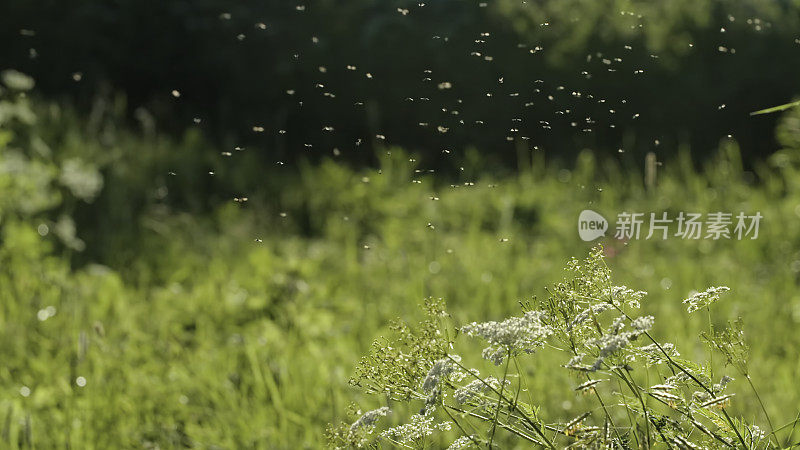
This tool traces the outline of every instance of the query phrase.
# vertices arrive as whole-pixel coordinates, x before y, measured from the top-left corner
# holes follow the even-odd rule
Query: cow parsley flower
[[[757,442],[761,441],[765,438],[767,433],[756,425],[751,425],[750,430],[752,437],[752,441]]]
[[[613,304],[619,306],[623,303],[626,303],[629,307],[637,309],[640,308],[641,302],[648,293],[645,291],[635,291],[625,286],[613,286],[603,290],[602,294],[610,299]]]
[[[512,317],[500,322],[493,321],[482,323],[475,322],[462,327],[461,331],[472,337],[479,336],[491,345],[483,350],[483,357],[492,361],[499,366],[508,354],[515,354],[521,351],[528,353],[532,353],[543,345],[546,338],[552,333],[552,329],[542,322],[543,313],[539,311],[530,311],[521,317]]]
[[[677,372],[677,373],[665,379],[665,384],[685,384],[689,383],[693,381],[690,376],[685,373],[681,372]],[[708,395],[704,393],[700,394]]]
[[[611,306],[607,303],[598,303],[591,306],[583,310],[576,315],[572,321],[567,324],[567,331],[570,331],[580,325],[588,319],[593,316],[595,316],[611,308]]]
[[[578,354],[574,356],[565,364],[562,366],[568,369],[585,372],[587,371],[591,371],[591,367],[585,365],[582,361],[585,356],[584,354]]]
[[[605,358],[627,346],[630,342],[629,333],[621,333],[619,334],[608,334],[592,341],[591,344],[599,347],[600,349],[599,354],[595,362],[591,367],[591,371],[599,370]]]
[[[632,331],[622,331],[625,325],[623,317],[619,317],[615,319],[605,334],[599,338],[589,341],[589,344],[599,348],[599,353],[597,359],[591,367],[590,371],[594,371],[599,370],[602,364],[607,357],[615,353],[628,346],[632,340],[634,340],[652,327],[654,320],[653,316],[643,316],[631,321]]]
[[[392,439],[404,444],[410,444],[437,431],[449,431],[451,427],[450,422],[442,422],[437,424],[433,424],[434,418],[432,413],[434,409],[430,408],[423,414],[416,414],[412,416],[410,423],[405,424],[391,428],[381,433],[382,437]]]
[[[451,358],[443,358],[436,361],[428,372],[422,384],[422,390],[427,393],[433,390],[442,378],[448,377],[457,367],[453,362],[453,360],[457,361],[461,361],[461,357],[457,355],[452,355]]]
[[[365,413],[357,420],[352,424],[350,428],[351,432],[353,432],[360,428],[372,427],[377,421],[380,417],[384,417],[388,415],[391,411],[389,407],[382,407],[377,409],[369,411]]]
[[[636,353],[641,356],[651,365],[661,364],[667,362],[667,358],[664,354],[664,352],[671,357],[679,357],[680,353],[676,349],[674,344],[670,343],[663,343],[659,346],[655,344],[651,344],[639,347],[636,349]]]
[[[631,326],[635,329],[641,332],[645,332],[650,330],[654,323],[654,316],[642,316],[635,319],[631,322]]]
[[[682,303],[688,305],[686,310],[690,313],[709,306],[717,301],[723,293],[727,292],[731,289],[725,286],[709,287],[706,291],[700,292],[696,292],[689,296],[688,298],[684,299]]]
[[[722,392],[729,383],[734,380],[733,378],[726,375],[721,378],[721,379],[719,383],[717,383],[713,384],[712,389],[713,392],[718,393]]]
[[[458,450],[470,448],[477,448],[474,441],[475,437],[473,436],[461,436],[452,443],[446,450]]]
[[[619,334],[615,335],[606,335],[594,342],[600,347],[600,357],[606,357],[618,351],[628,345],[630,341],[627,334]]]
[[[460,388],[456,389],[453,395],[457,403],[463,404],[471,400],[481,394],[491,391],[491,389],[498,390],[500,389],[500,381],[494,377],[490,376],[483,380],[475,380]],[[510,382],[506,380],[506,385],[510,384]]]
[[[609,333],[614,334],[615,334],[619,333],[621,329],[625,326],[624,318],[620,316],[614,319],[610,327],[609,328]]]

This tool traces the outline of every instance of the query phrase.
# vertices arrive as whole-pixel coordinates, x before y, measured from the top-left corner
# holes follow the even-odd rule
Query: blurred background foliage
[[[796,382],[800,313],[800,109],[752,118],[748,112],[788,101],[798,93],[800,6],[796,1],[545,1],[433,2],[321,1],[304,5],[277,2],[74,0],[57,2],[8,0],[0,4],[1,68],[0,109],[0,442],[2,447],[149,448],[318,448],[325,423],[340,420],[350,399],[369,407],[382,401],[359,397],[346,384],[356,360],[397,315],[412,319],[425,295],[445,297],[457,322],[498,319],[518,312],[518,303],[559,278],[565,260],[588,250],[575,231],[575,217],[588,207],[610,218],[622,211],[761,212],[765,218],[757,241],[603,241],[620,282],[652,292],[643,309],[656,317],[656,334],[680,346],[687,357],[703,356],[695,334],[708,325],[684,313],[680,302],[691,290],[727,283],[734,293],[715,310],[717,323],[743,315],[753,357],[753,375],[776,422],[800,403]],[[550,419],[568,418],[572,386],[559,361],[544,358],[532,379]],[[655,185],[645,185],[640,166],[650,150],[659,160]],[[756,401],[744,394],[732,404],[737,413],[751,415]]]
[[[519,300],[545,294],[543,287],[559,278],[566,258],[588,250],[574,232],[578,212],[588,206],[610,218],[620,211],[730,211],[761,212],[765,218],[756,241],[619,241],[603,238],[619,283],[651,291],[643,311],[657,317],[655,334],[679,346],[684,357],[702,358],[704,350],[693,337],[708,326],[702,319],[687,316],[679,300],[698,287],[728,284],[734,293],[714,309],[716,325],[742,315],[752,352],[752,374],[776,422],[798,405],[795,350],[798,346],[800,255],[800,109],[784,114],[776,133],[783,148],[746,171],[736,140],[726,140],[712,159],[698,169],[686,151],[660,166],[657,186],[646,186],[640,172],[584,150],[570,166],[533,161],[516,175],[499,177],[472,166],[469,181],[448,184],[425,170],[402,148],[385,148],[376,155],[377,168],[352,168],[329,157],[317,164],[301,163],[270,192],[243,202],[231,201],[203,214],[187,212],[191,206],[169,203],[170,191],[181,189],[219,195],[200,157],[185,175],[169,175],[170,157],[192,162],[186,155],[208,146],[194,131],[179,139],[130,131],[110,118],[81,117],[70,109],[30,98],[31,78],[6,71],[0,111],[0,182],[4,193],[0,211],[0,330],[3,361],[0,371],[0,439],[7,447],[156,448],[318,448],[325,423],[341,420],[351,399],[367,407],[383,404],[383,399],[359,397],[346,383],[358,359],[396,316],[414,320],[420,300],[429,295],[445,297],[457,323],[516,314]],[[574,384],[557,359],[543,354],[531,368],[532,389],[540,393],[541,406],[553,420],[570,418]],[[753,414],[757,400],[742,394],[731,406],[737,414]],[[392,423],[403,421],[403,409],[397,409]]]
[[[550,157],[570,162],[585,147],[639,164],[648,150],[665,159],[683,144],[692,149],[694,161],[707,160],[721,138],[734,133],[747,164],[777,149],[773,134],[775,116],[751,118],[746,113],[790,100],[799,90],[800,66],[798,0],[680,0],[665,2],[622,0],[585,1],[453,0],[430,2],[361,0],[300,2],[203,0],[199,1],[79,0],[53,1],[8,0],[0,8],[0,63],[33,75],[44,95],[68,100],[86,113],[97,97],[123,92],[125,118],[152,123],[178,137],[195,124],[216,146],[249,148],[265,163],[324,157],[337,147],[343,160],[375,164],[373,148],[387,143],[419,152],[427,168],[458,171],[459,158],[469,147],[476,148],[495,166],[516,169],[520,152],[538,148]]]

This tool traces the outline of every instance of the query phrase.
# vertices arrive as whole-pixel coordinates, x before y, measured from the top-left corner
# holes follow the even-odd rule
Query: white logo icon
[[[602,216],[596,212],[591,210],[583,210],[580,214],[578,220],[578,230],[580,238],[584,241],[591,241],[605,235],[605,233],[608,228],[608,221]]]

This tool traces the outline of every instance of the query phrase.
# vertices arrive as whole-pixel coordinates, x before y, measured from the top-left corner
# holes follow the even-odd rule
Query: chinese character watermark
[[[614,232],[614,238],[628,240],[665,240],[672,237],[688,240],[710,239],[715,240],[730,240],[757,239],[762,216],[760,212],[750,215],[740,212],[736,216],[726,212],[696,213],[680,211],[677,216],[670,218],[667,212],[644,214],[646,213],[624,212],[618,214]],[[608,221],[600,214],[591,210],[585,210],[580,213],[578,221],[578,232],[582,240],[591,241],[605,235],[609,227]]]

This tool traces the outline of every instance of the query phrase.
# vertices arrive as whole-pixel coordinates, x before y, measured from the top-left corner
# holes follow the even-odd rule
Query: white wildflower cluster
[[[608,298],[612,301],[614,305],[621,306],[622,303],[626,303],[629,307],[639,309],[641,302],[648,293],[644,291],[636,291],[625,286],[613,286],[602,291],[603,296]]]
[[[437,431],[448,431],[452,428],[450,422],[442,422],[434,425],[433,408],[429,408],[424,414],[416,414],[412,416],[410,423],[405,424],[391,428],[381,433],[382,437],[394,440],[403,444],[410,444],[432,434]]]
[[[711,287],[702,292],[695,292],[687,298],[683,300],[683,304],[687,304],[687,312],[691,313],[715,303],[723,293],[727,292],[731,289],[725,286],[718,286],[716,287]]]
[[[563,365],[563,367],[574,370],[583,371],[588,371],[592,368],[583,364],[582,361],[585,356],[584,354],[579,354],[572,357],[567,363]]]
[[[631,322],[631,326],[638,331],[643,332],[649,331],[652,327],[654,323],[654,316],[642,316],[635,319]]]
[[[475,436],[461,436],[452,443],[446,450],[458,450],[472,448],[478,448],[475,443]]]
[[[597,346],[600,350],[597,358],[589,371],[595,371],[599,369],[606,358],[629,345],[630,341],[637,338],[652,327],[654,320],[653,316],[644,316],[633,320],[631,324],[634,330],[630,331],[622,331],[625,325],[622,317],[616,318],[610,327],[607,333],[599,338],[589,341],[590,345]]]
[[[423,391],[426,393],[432,392],[437,386],[442,379],[448,377],[457,367],[453,361],[460,361],[460,357],[457,355],[452,355],[451,358],[444,358],[437,360],[429,371],[424,380],[422,386]]]
[[[377,409],[369,411],[360,416],[356,421],[351,424],[347,432],[346,439],[353,445],[357,447],[361,447],[365,445],[370,441],[369,437],[374,431],[375,425],[379,418],[387,416],[392,411],[387,407],[382,407]]]
[[[462,332],[472,337],[478,336],[486,340],[491,345],[483,350],[483,357],[492,361],[497,365],[501,365],[507,355],[522,351],[530,354],[542,346],[546,338],[552,333],[552,329],[542,322],[543,313],[539,311],[530,311],[521,317],[512,317],[500,322],[490,322],[480,323],[474,322],[461,328]]]
[[[479,395],[491,391],[492,389],[500,391],[501,382],[494,377],[490,376],[482,380],[475,380],[462,387],[455,390],[454,394],[454,398],[459,404],[463,404],[471,400]],[[506,380],[506,385],[510,385],[510,382]]]
[[[723,391],[728,384],[729,383],[734,380],[733,378],[726,375],[721,378],[721,379],[719,383],[715,383],[712,387],[712,391],[716,393],[719,393]]]
[[[567,331],[570,331],[580,325],[588,319],[605,311],[613,307],[607,303],[599,303],[590,306],[577,314],[574,318],[567,326]]]
[[[377,409],[369,411],[365,413],[349,427],[352,433],[361,428],[365,428],[374,426],[377,421],[380,417],[384,417],[388,415],[391,411],[388,407],[382,407]]]
[[[621,316],[614,319],[610,327],[608,332],[611,333],[615,334],[619,333],[624,326],[625,326],[624,320],[625,319]]]
[[[596,345],[600,348],[600,352],[594,363],[591,367],[591,371],[596,371],[600,368],[606,357],[614,353],[627,346],[630,341],[626,334],[614,334],[610,335],[605,335],[600,338],[593,341],[592,344]]]
[[[663,343],[659,346],[655,344],[651,344],[639,347],[636,349],[638,354],[646,359],[651,364],[660,364],[668,361],[664,353],[665,353],[671,357],[679,357],[680,353],[676,349],[674,344],[670,343]]]
[[[670,376],[665,379],[665,384],[675,385],[679,385],[683,384],[684,385],[693,381],[690,376],[683,372],[676,372],[674,375]]]
[[[761,441],[761,440],[765,439],[766,435],[766,432],[756,425],[752,425],[750,428],[750,433],[752,437],[752,441],[757,442]]]

